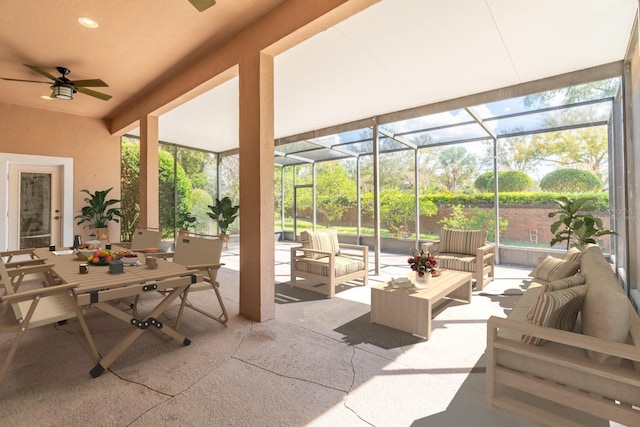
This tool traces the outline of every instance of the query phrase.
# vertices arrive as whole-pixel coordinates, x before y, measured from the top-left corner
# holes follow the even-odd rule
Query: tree
[[[317,209],[320,212],[326,217],[330,224],[335,221],[341,219],[343,215],[349,207],[354,206],[356,202],[356,191],[355,182],[350,178],[340,162],[332,161],[319,164],[316,169]]]
[[[138,140],[123,136],[121,144],[121,199],[120,210],[122,215],[121,220],[121,241],[131,241],[139,219],[139,157],[140,153]]]
[[[190,212],[192,204],[191,199],[192,186],[189,179],[180,165],[176,165],[176,175],[175,177],[176,185],[174,189],[174,159],[171,153],[160,149],[158,153],[159,167],[159,220],[160,226],[163,232],[163,237],[173,237],[176,223],[175,216],[177,212]],[[174,205],[177,197],[177,206]]]
[[[543,159],[542,153],[544,149],[544,139],[538,134],[534,135],[527,135],[512,137],[507,137],[498,139],[496,152],[498,168],[502,170],[510,170],[526,172],[540,163]],[[486,153],[489,158],[493,156],[493,147],[491,142],[487,147]],[[510,130],[514,132],[521,131],[521,128]]]
[[[530,107],[543,107],[548,106],[551,102],[558,103],[573,103],[593,99],[611,97],[615,96],[620,86],[620,79],[615,78],[597,81],[574,86],[567,87],[559,89],[531,95],[525,97],[524,102],[525,106]]]
[[[465,230],[487,230],[487,237],[488,241],[495,241],[495,209],[470,208],[465,211],[461,205],[454,205],[452,208],[452,213],[438,222],[446,228]],[[500,232],[506,230],[509,221],[500,218],[499,227]]]
[[[580,193],[597,192],[602,191],[602,183],[596,175],[588,171],[576,169],[557,169],[544,176],[540,182],[540,188],[545,191],[563,193]]]
[[[440,151],[439,157],[439,173],[437,179],[443,186],[446,191],[455,193],[463,184],[470,183],[470,180],[476,168],[476,157],[467,152],[466,148],[459,146],[453,146]]]
[[[382,191],[380,195],[380,211],[381,219],[393,237],[407,237],[411,235],[410,224],[415,222],[415,197],[413,193],[406,192],[396,189],[388,189]],[[420,214],[426,216],[434,216],[437,212],[437,206],[425,197],[420,197]],[[367,207],[373,213],[372,202],[373,198],[371,193],[368,193],[366,200],[370,201]]]

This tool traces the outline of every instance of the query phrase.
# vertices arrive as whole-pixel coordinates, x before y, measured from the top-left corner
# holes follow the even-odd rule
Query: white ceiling
[[[617,61],[624,58],[638,3],[634,0],[383,0],[372,7],[278,56],[275,60],[275,133],[278,138],[391,112],[499,88]],[[110,0],[109,5],[120,4],[122,22],[109,22],[104,26],[116,25],[123,42],[110,45],[87,32],[57,38],[55,28],[48,28],[50,40],[33,40],[33,33],[22,29],[25,24],[52,26],[51,21],[75,19],[80,11],[90,9],[105,14],[107,6],[81,0],[52,0],[45,2],[3,2],[0,18],[0,77],[32,78],[38,77],[20,63],[65,65],[80,72],[71,78],[101,78],[111,84],[103,91],[115,96],[98,110],[94,105],[104,102],[83,96],[71,102],[51,101],[44,107],[36,84],[0,81],[0,101],[46,108],[74,109],[75,113],[104,117],[135,94],[136,88],[146,87],[166,73],[188,52],[213,37],[224,37],[282,1],[219,0],[214,7],[198,15],[186,1],[166,0]],[[216,151],[238,148],[238,90],[236,78],[160,116],[160,140]],[[32,8],[39,18],[32,23],[25,22],[24,7]],[[74,52],[73,45],[86,43],[77,37],[91,37],[89,48]],[[143,12],[153,2],[151,23]],[[19,95],[9,98],[3,92],[17,92],[12,84],[20,87]],[[124,78],[127,82],[126,90],[119,87]],[[212,21],[221,29],[212,32]]]

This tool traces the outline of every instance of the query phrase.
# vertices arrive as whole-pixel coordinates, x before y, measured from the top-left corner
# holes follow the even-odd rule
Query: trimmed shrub
[[[596,175],[591,172],[583,170],[566,168],[553,171],[544,176],[540,182],[540,188],[545,191],[549,191],[565,193],[595,192],[602,189],[602,182]]]
[[[500,192],[520,192],[527,191],[533,188],[534,184],[533,180],[525,173],[521,171],[498,171],[498,186]],[[493,172],[489,171],[478,176],[474,183],[474,187],[480,191],[490,193],[494,191],[494,179]]]
[[[489,171],[482,174],[478,176],[474,182],[474,186],[478,191],[483,192],[493,192],[493,171]],[[489,188],[489,180],[491,180],[491,185]]]

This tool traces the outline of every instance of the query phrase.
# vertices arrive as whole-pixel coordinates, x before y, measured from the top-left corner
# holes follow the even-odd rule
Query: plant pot
[[[108,241],[109,239],[109,235],[107,226],[103,228],[96,228],[94,229],[97,236],[97,240],[104,241]]]
[[[231,237],[227,234],[220,234],[219,236],[220,240],[222,240],[223,241],[225,245],[225,249],[228,249],[229,237]]]

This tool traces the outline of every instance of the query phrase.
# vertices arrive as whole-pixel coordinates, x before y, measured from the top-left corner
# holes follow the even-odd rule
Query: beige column
[[[140,175],[139,179],[140,187],[140,217],[138,227],[143,228],[159,228],[159,179],[158,156],[159,147],[158,130],[158,116],[149,115],[140,119]]]
[[[240,314],[249,319],[257,321],[265,321],[275,317],[274,221],[274,122],[273,57],[257,52],[250,52],[239,63],[239,106],[240,212],[241,223],[240,244]]]

